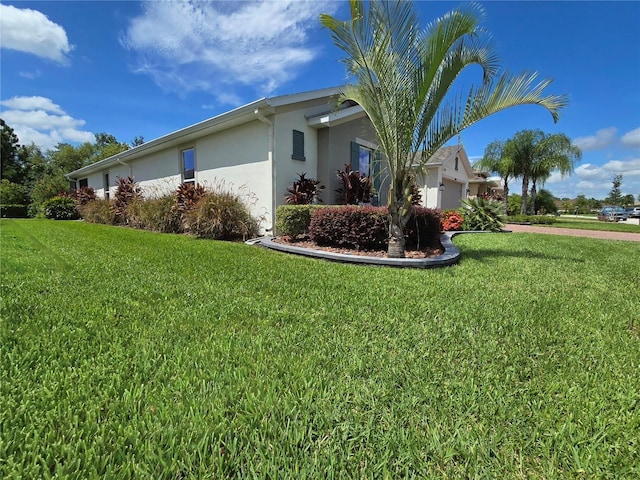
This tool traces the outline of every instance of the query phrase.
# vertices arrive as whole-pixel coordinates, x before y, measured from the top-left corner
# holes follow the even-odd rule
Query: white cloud
[[[32,96],[30,97],[16,97],[0,102],[4,106],[13,109],[26,111],[31,110],[40,110],[57,114],[64,114],[64,112],[59,105],[53,103],[50,99],[39,96]]]
[[[635,148],[640,148],[640,128],[637,128],[624,134],[621,138],[622,143],[627,146]]]
[[[583,194],[589,198],[604,199],[610,192],[614,175],[623,174],[621,189],[623,194],[632,194],[636,199],[640,191],[640,158],[631,158],[623,160],[611,160],[602,165],[586,163],[576,168],[573,175],[555,183],[551,189],[557,196],[574,198],[578,195]]]
[[[51,60],[64,65],[68,64],[68,55],[74,47],[69,42],[64,28],[48,19],[45,15],[38,11],[30,9],[20,9],[12,6],[0,4],[0,36],[2,48],[10,49],[33,54],[43,58]]]
[[[596,135],[576,138],[573,143],[584,151],[601,149],[611,145],[615,142],[617,129],[614,126],[596,131]]]
[[[40,70],[36,70],[32,72],[26,71],[22,71],[18,74],[22,77],[25,78],[32,80],[41,76],[41,72]]]
[[[63,109],[48,98],[36,96],[32,97],[16,97],[6,100],[0,101],[1,105],[10,108],[1,112],[2,118],[12,127],[20,140],[21,145],[34,143],[43,149],[50,149],[62,142],[91,142],[95,140],[94,134],[80,128],[86,123],[84,120],[76,119],[67,114]]]
[[[337,2],[287,0],[283,1],[223,2],[215,3],[191,0],[184,2],[150,2],[145,4],[143,15],[133,18],[120,43],[139,57],[133,71],[146,74],[163,89],[183,93],[196,90],[206,91],[215,95],[218,102],[227,103],[238,100],[233,85],[240,84],[254,87],[261,95],[268,95],[279,86],[295,77],[300,68],[317,57],[318,49],[309,40],[309,31],[317,27],[319,12],[332,13],[338,6]]]

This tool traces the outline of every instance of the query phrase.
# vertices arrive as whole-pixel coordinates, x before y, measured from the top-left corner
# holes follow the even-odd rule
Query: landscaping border
[[[394,258],[374,257],[337,253],[294,246],[294,245],[278,243],[274,241],[274,237],[265,237],[260,240],[259,244],[267,248],[287,253],[338,262],[365,265],[397,267],[400,268],[435,268],[444,267],[456,264],[459,260],[461,255],[460,251],[452,242],[452,238],[458,234],[469,233],[494,233],[492,232],[459,231],[447,232],[441,235],[440,240],[445,252],[438,256],[427,258]],[[510,231],[502,231],[508,233]]]

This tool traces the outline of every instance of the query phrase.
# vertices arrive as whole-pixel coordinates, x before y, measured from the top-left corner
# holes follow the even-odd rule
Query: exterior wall
[[[367,119],[361,118],[335,126],[318,130],[318,178],[326,188],[323,197],[324,203],[331,204],[336,202],[337,191],[342,185],[337,178],[336,171],[344,169],[345,164],[351,164],[351,141],[363,140],[372,145],[377,145],[376,135]],[[380,189],[383,193],[380,197],[380,204],[385,206],[387,198],[388,184],[383,181]],[[384,181],[387,176],[381,168],[381,176]]]
[[[271,179],[272,175],[271,164],[268,157],[269,141],[269,126],[257,120],[196,140],[195,145],[195,180],[208,188],[217,187],[239,194],[250,208],[253,215],[265,219],[261,226],[264,230],[272,228],[273,216]],[[179,164],[181,147],[176,152],[176,160]],[[195,144],[185,145],[186,148]]]
[[[181,182],[180,167],[180,151],[176,148],[171,148],[155,153],[127,163],[129,166],[129,172],[124,175],[132,175],[134,179],[142,187],[144,195],[149,198],[157,197],[174,192],[177,187]],[[115,182],[116,178],[112,180],[110,174],[110,181]]]
[[[424,186],[420,189],[422,194],[422,203],[425,207],[434,209],[440,207],[442,193],[439,188],[442,178],[441,173],[439,168],[427,168],[426,173],[422,178],[420,183]]]
[[[142,188],[145,197],[150,198],[174,192],[182,181],[181,162],[181,151],[187,148],[195,147],[195,181],[209,188],[219,187],[240,195],[255,216],[264,219],[261,225],[262,230],[272,228],[271,167],[268,157],[268,126],[258,121],[254,121],[179,145],[120,164],[114,165],[88,176],[88,185],[94,188],[98,197],[104,198],[104,174],[108,172],[111,186],[110,192],[113,199],[117,177],[133,176]]]
[[[304,109],[283,111],[279,109],[274,120],[274,127],[275,147],[274,156],[276,168],[274,191],[274,206],[285,204],[285,197],[287,190],[298,177],[298,173],[306,173],[306,178],[318,178],[318,131],[308,126]],[[293,149],[293,129],[304,133],[304,147],[305,161],[292,159]]]

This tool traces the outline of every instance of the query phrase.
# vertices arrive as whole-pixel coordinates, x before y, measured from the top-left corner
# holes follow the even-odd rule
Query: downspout
[[[268,125],[269,128],[268,133],[268,160],[270,164],[272,172],[271,188],[272,192],[271,207],[272,208],[271,215],[271,225],[266,225],[265,231],[271,231],[273,234],[275,220],[276,202],[276,169],[274,159],[275,139],[274,122],[265,117],[260,113],[259,109],[255,109],[254,114],[258,120]]]

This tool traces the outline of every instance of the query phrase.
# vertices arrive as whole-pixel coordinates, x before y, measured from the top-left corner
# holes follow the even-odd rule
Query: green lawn
[[[564,216],[559,216],[557,222],[547,226],[555,227],[593,230],[623,232],[640,233],[640,226],[638,225],[613,222],[598,221],[597,219],[591,219],[578,217]]]
[[[344,265],[291,256],[254,247],[75,222],[1,220],[0,404],[0,478],[133,478],[137,479],[224,478],[640,478],[640,313],[638,293],[639,244],[530,234],[460,235],[454,240],[464,255],[458,266],[433,270],[407,270]]]

